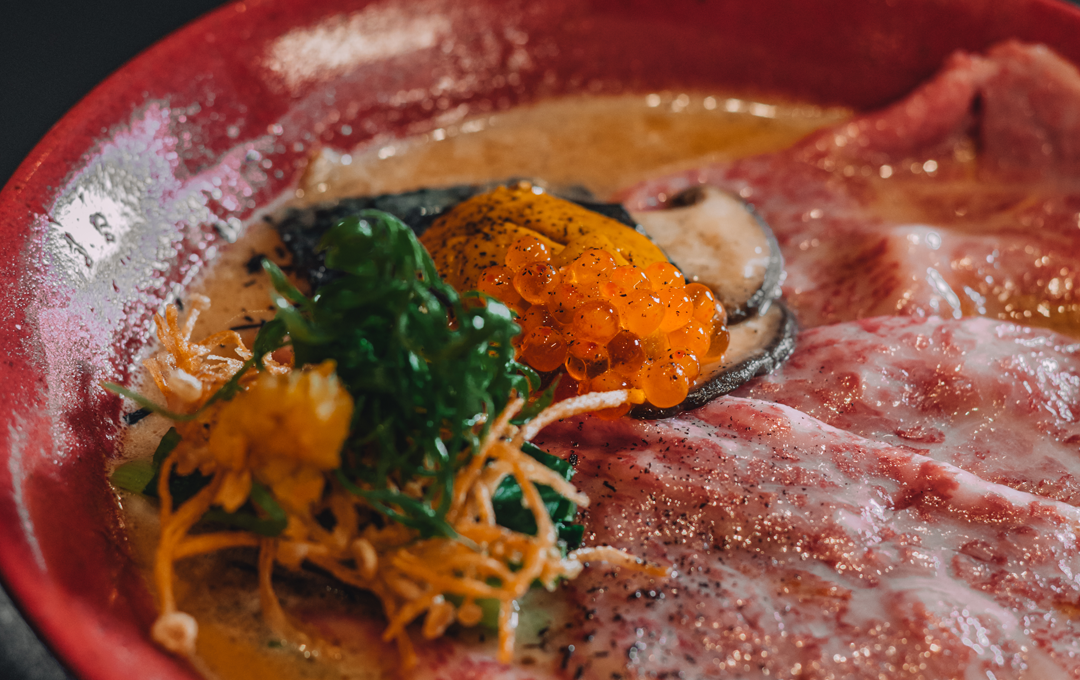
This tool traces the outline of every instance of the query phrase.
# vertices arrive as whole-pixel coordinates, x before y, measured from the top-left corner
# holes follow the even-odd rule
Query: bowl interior
[[[694,89],[774,96],[870,109],[896,98],[933,72],[953,49],[978,50],[1005,38],[1043,42],[1080,64],[1080,11],[1052,0],[825,0],[811,4],[797,0],[671,0],[662,4],[644,0],[404,0],[395,2],[269,0],[229,5],[171,36],[108,79],[66,116],[35,149],[0,195],[0,329],[8,342],[0,397],[0,576],[44,637],[80,678],[187,677],[193,671],[150,645],[146,631],[155,614],[151,596],[133,566],[104,470],[118,443],[122,403],[99,387],[100,381],[127,381],[150,337],[151,318],[250,217],[294,188],[311,152],[323,146],[347,149],[369,141],[427,131],[463,117],[566,94]]]

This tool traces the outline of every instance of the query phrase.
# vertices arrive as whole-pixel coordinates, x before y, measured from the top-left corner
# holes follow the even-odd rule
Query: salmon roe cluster
[[[562,368],[579,383],[579,393],[630,388],[642,389],[651,405],[664,409],[684,401],[703,364],[721,359],[728,346],[725,311],[708,287],[698,283],[686,284],[683,274],[669,262],[656,262],[642,269],[603,249],[586,249],[570,262],[557,267],[550,246],[536,237],[523,236],[510,245],[502,265],[491,265],[484,270],[477,288],[517,311],[522,332],[515,340],[518,358],[542,373]],[[630,410],[630,404],[600,412],[603,417],[618,418]]]

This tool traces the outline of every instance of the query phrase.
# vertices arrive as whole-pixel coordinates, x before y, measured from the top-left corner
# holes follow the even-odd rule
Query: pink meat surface
[[[700,183],[735,191],[754,204],[775,231],[788,265],[784,292],[805,327],[888,314],[960,316],[972,314],[1080,330],[1080,85],[1077,69],[1044,48],[1006,42],[985,57],[955,54],[941,73],[896,105],[817,133],[787,151],[712,166],[652,181],[630,190],[622,199],[634,210],[659,208],[677,192]]]
[[[785,152],[720,164],[643,184],[624,196],[631,209],[657,209],[679,191],[700,184],[718,185],[750,199],[776,232],[788,265],[784,293],[806,330],[787,365],[730,396],[671,420],[651,423],[578,419],[545,430],[544,446],[577,462],[576,484],[594,500],[584,515],[587,544],[612,544],[675,569],[667,581],[596,566],[563,588],[572,612],[543,636],[546,647],[564,650],[563,676],[587,678],[1080,678],[1080,550],[1080,344],[1034,324],[1080,333],[1080,73],[1044,48],[1008,43],[983,56],[955,55],[940,74],[900,103],[817,134]]]
[[[589,678],[649,677],[788,678],[1080,678],[1077,650],[1080,559],[1076,534],[1080,512],[1074,507],[999,485],[917,452],[841,431],[785,405],[727,396],[687,415],[659,422],[577,420],[549,428],[543,438],[550,451],[577,459],[577,484],[593,499],[585,515],[587,543],[616,545],[676,570],[671,579],[652,579],[595,565],[562,590],[573,606],[566,622],[546,633],[545,643],[566,653],[566,676]]]
[[[913,448],[922,454],[967,470],[990,482],[1080,506],[1080,342],[1049,331],[982,319],[951,320],[880,317],[872,319],[813,328],[800,334],[795,354],[781,368],[741,388],[735,394],[784,403],[834,427],[885,443]]]

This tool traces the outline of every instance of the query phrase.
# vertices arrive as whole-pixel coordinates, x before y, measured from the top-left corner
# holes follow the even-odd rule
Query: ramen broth
[[[559,99],[467,121],[412,138],[371,144],[350,153],[325,152],[314,158],[296,191],[295,205],[308,205],[353,195],[369,195],[514,177],[540,178],[552,186],[584,186],[602,200],[621,188],[657,174],[783,149],[820,127],[833,125],[851,114],[848,110],[750,101],[726,96],[671,94]],[[275,572],[275,589],[286,611],[303,622],[307,613],[348,618],[356,639],[330,639],[331,646],[281,643],[262,622],[253,553],[229,550],[177,564],[177,594],[181,609],[195,617],[199,625],[196,667],[208,677],[268,680],[279,678],[376,678],[392,672],[398,660],[395,646],[379,642],[384,621],[377,615],[378,600],[324,577]],[[267,294],[268,280],[257,265],[259,254],[286,265],[288,257],[273,228],[260,221],[253,223],[239,241],[226,247],[193,290],[209,297],[214,304],[197,322],[194,339],[231,326],[252,335],[259,322],[274,316]],[[558,613],[559,595],[534,590],[523,600],[515,662],[543,667],[559,655],[557,650],[542,651],[529,642]],[[157,508],[141,496],[121,495],[134,557],[149,578],[157,537]],[[149,457],[170,423],[155,415],[128,429],[124,459]],[[428,643],[416,639],[422,665],[424,644],[478,646],[494,658],[494,634],[472,629],[450,631],[444,640]]]

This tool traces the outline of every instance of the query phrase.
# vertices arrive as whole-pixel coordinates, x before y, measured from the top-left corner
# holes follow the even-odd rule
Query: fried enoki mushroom
[[[610,547],[585,548],[564,554],[537,485],[545,485],[581,507],[589,500],[560,475],[521,450],[547,423],[644,399],[634,389],[591,393],[551,405],[521,428],[511,423],[526,403],[517,396],[493,419],[478,450],[460,452],[462,463],[455,476],[446,520],[454,535],[423,538],[417,530],[395,522],[375,522],[376,512],[335,473],[352,414],[352,401],[327,363],[298,369],[278,364],[242,380],[245,389],[229,401],[211,404],[196,419],[176,426],[184,439],[164,460],[160,471],[161,529],[154,574],[162,611],[151,632],[160,645],[184,655],[193,653],[199,628],[193,618],[179,610],[173,590],[175,561],[231,547],[257,547],[260,596],[265,621],[283,638],[310,640],[286,616],[272,588],[272,571],[275,563],[296,571],[313,564],[347,584],[370,591],[380,599],[388,622],[383,639],[397,643],[403,667],[412,667],[417,659],[407,626],[419,620],[423,638],[438,638],[454,623],[470,627],[482,622],[484,604],[498,606],[498,658],[505,663],[512,659],[517,618],[517,601],[536,583],[552,590],[560,579],[576,578],[586,562],[605,562],[663,577],[668,571]],[[191,343],[191,315],[182,327],[172,307],[157,323],[164,351],[152,360],[151,373],[171,406],[193,412],[229,377],[227,359],[210,355],[208,348],[227,340],[241,357],[251,355],[236,334],[218,334],[201,343]],[[288,517],[281,535],[267,538],[248,531],[190,532],[212,506],[234,511],[248,500],[256,481],[269,489]],[[513,478],[522,489],[522,501],[535,519],[535,536],[498,525],[491,497],[506,478]],[[198,470],[211,481],[193,497],[174,507],[167,482],[173,469],[183,473]],[[424,480],[407,480],[399,490],[419,501],[430,492]]]
[[[163,350],[143,363],[155,384],[166,398],[168,408],[176,412],[189,413],[195,411],[240,370],[253,355],[238,332],[229,330],[216,333],[198,342],[191,341],[191,335],[200,314],[210,307],[210,300],[204,296],[195,294],[188,299],[189,311],[182,325],[179,320],[179,309],[174,305],[168,305],[164,316],[155,313],[154,319],[158,338]],[[264,360],[266,372],[280,375],[290,371],[290,365],[276,361],[269,354]],[[255,377],[257,371],[249,370],[241,380],[249,380]]]

